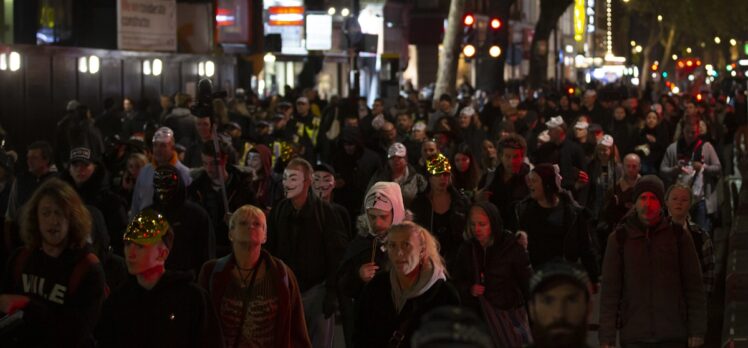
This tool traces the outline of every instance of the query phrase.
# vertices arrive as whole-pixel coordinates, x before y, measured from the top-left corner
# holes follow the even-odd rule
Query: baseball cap
[[[407,150],[405,146],[401,143],[394,143],[389,147],[388,152],[388,158],[399,157],[406,157],[407,155]]]
[[[76,147],[71,150],[70,155],[70,163],[81,162],[91,163],[95,161],[92,151],[88,148],[84,147]]]

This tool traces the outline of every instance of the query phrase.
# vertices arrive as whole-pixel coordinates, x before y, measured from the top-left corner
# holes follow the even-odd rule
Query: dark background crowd
[[[599,342],[603,345],[653,343],[657,346],[701,346],[707,333],[707,310],[716,279],[711,234],[721,225],[719,180],[735,174],[736,136],[748,122],[745,91],[740,86],[704,96],[670,95],[638,97],[625,88],[608,85],[565,91],[522,89],[515,93],[440,95],[433,102],[419,99],[419,92],[404,90],[395,100],[321,99],[314,89],[292,90],[265,100],[239,89],[232,97],[198,98],[182,93],[161,97],[159,108],[140,106],[135,99],[106,100],[101,113],[72,99],[63,111],[53,139],[39,139],[24,149],[3,142],[0,157],[0,203],[4,268],[0,290],[3,294],[26,294],[26,300],[2,297],[0,310],[9,313],[24,307],[27,321],[41,325],[42,334],[19,336],[18,341],[45,345],[70,339],[78,345],[120,346],[118,335],[142,335],[156,346],[198,345],[330,347],[335,317],[342,321],[348,346],[407,346],[416,341],[420,317],[440,305],[456,305],[473,312],[496,346],[561,346],[557,337],[577,336],[542,327],[544,315],[533,302],[535,291],[549,291],[531,280],[544,266],[565,260],[561,273],[581,282],[587,296],[601,291]],[[154,316],[117,316],[117,310],[145,311],[182,303],[197,318],[188,327],[168,308]],[[134,265],[156,242],[151,260],[167,271],[148,287],[149,274]],[[139,227],[150,233],[159,229],[134,224],[145,216],[167,223],[156,239],[134,237]],[[44,228],[45,197],[55,197],[61,227]],[[46,247],[63,230],[69,234],[62,249],[88,250],[74,255],[49,253]],[[56,295],[53,280],[66,286],[68,295]],[[89,272],[92,266],[102,270],[95,281]],[[154,322],[152,329],[128,321]],[[254,239],[255,228],[265,231],[264,238]],[[77,314],[66,312],[66,305],[78,306]],[[46,328],[62,318],[59,330]],[[643,311],[658,313],[641,319]],[[243,241],[242,228],[252,237]],[[99,295],[100,303],[86,302]]]

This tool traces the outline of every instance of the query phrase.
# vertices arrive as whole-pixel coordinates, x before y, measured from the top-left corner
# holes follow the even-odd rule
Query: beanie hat
[[[654,194],[659,200],[661,204],[664,204],[664,185],[660,178],[655,175],[647,175],[640,178],[635,185],[633,195],[635,201],[641,194],[645,192],[650,192]]]

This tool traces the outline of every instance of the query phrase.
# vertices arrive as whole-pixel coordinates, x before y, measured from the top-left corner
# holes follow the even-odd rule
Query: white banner
[[[176,0],[117,0],[117,7],[118,48],[124,50],[167,51],[177,51],[177,13]]]

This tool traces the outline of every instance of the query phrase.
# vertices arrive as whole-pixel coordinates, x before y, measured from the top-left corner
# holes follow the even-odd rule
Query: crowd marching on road
[[[595,327],[602,347],[707,347],[716,278],[712,235],[720,226],[718,181],[734,173],[734,134],[748,123],[744,91],[736,87],[729,105],[724,98],[697,100],[685,95],[633,98],[626,89],[590,86],[579,97],[545,90],[522,94],[498,93],[487,99],[438,95],[434,109],[414,91],[403,91],[396,101],[375,100],[371,110],[363,100],[321,99],[313,88],[263,100],[239,90],[230,97],[197,107],[188,93],[162,97],[162,111],[142,113],[132,98],[98,116],[76,101],[69,102],[53,139],[37,139],[24,149],[6,143],[0,154],[0,201],[2,237],[0,287],[0,346],[9,347],[332,347],[334,340],[350,347],[432,347],[438,344],[477,347],[587,347],[588,327]],[[335,338],[336,320],[344,335]],[[591,323],[592,312],[599,313],[599,323]]]

